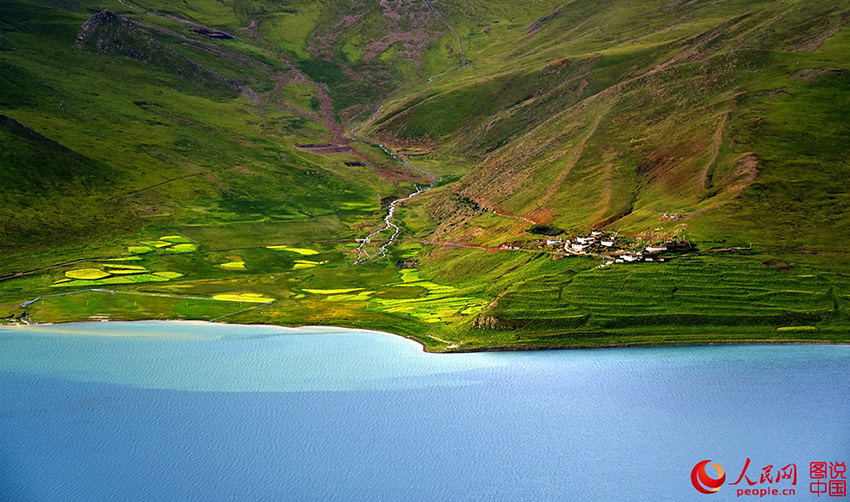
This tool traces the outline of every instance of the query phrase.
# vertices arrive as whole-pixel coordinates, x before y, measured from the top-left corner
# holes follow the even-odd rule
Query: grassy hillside
[[[295,144],[331,141],[329,122],[307,103],[285,100],[291,83],[314,89],[274,51],[229,40],[215,40],[174,25],[178,23],[150,14],[137,16],[137,20],[92,14],[86,8],[72,11],[24,2],[5,2],[3,8],[4,36],[2,105],[4,114],[4,168],[10,183],[3,185],[3,196],[11,198],[2,210],[11,212],[2,222],[9,237],[2,244],[8,253],[40,246],[24,229],[33,222],[61,233],[67,221],[41,213],[54,211],[50,204],[65,199],[76,209],[68,212],[81,228],[101,228],[104,213],[126,215],[107,230],[135,233],[136,229],[156,223],[225,223],[235,219],[269,218],[285,220],[332,214],[334,206],[344,202],[374,202],[378,191],[393,191],[377,173],[390,174],[398,168],[378,150],[360,144],[348,154],[329,157],[298,151]],[[343,159],[367,158],[367,170],[344,169]],[[22,201],[33,214],[12,216]],[[82,245],[83,234],[69,233],[69,241]],[[43,233],[45,240],[56,235]]]
[[[6,322],[181,318],[251,323],[326,324],[388,330],[415,338],[432,350],[457,350],[718,342],[847,342],[850,322],[850,205],[845,180],[850,169],[850,57],[850,2],[811,3],[740,0],[717,2],[543,0],[523,3],[448,0],[422,2],[199,0],[183,2],[87,0],[69,2],[9,0],[0,7],[0,258],[0,315]],[[607,263],[608,257],[570,255],[540,239],[581,235],[593,230],[614,234],[626,253],[678,237],[692,241],[688,249],[645,263]],[[430,186],[434,188],[403,202],[392,202]]]
[[[850,3],[834,2],[813,6],[807,2],[603,2],[573,1],[530,23],[526,16],[488,22],[488,41],[468,51],[475,66],[393,101],[372,123],[372,132],[388,141],[429,144],[475,161],[479,167],[456,186],[455,190],[489,208],[568,228],[601,227],[640,232],[653,227],[665,212],[686,215],[674,225],[685,226],[693,237],[817,249],[847,249],[850,241],[828,237],[839,225],[847,226],[850,207],[841,187],[848,168],[848,122],[842,117],[850,105],[850,58],[846,57]]]

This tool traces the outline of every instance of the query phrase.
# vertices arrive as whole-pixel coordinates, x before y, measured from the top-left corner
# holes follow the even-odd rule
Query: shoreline
[[[445,350],[428,350],[428,346],[413,337],[388,331],[342,326],[308,325],[290,326],[275,324],[252,324],[219,322],[188,319],[147,319],[125,320],[114,320],[53,322],[20,324],[18,323],[0,324],[0,328],[19,328],[89,324],[150,322],[157,323],[181,323],[185,324],[276,328],[286,330],[313,329],[332,331],[337,329],[385,334],[404,339],[418,346],[423,353],[434,354],[461,354],[478,353],[577,350],[609,349],[684,347],[694,347],[772,345],[826,345],[850,347],[850,343],[846,342],[779,340],[781,341],[755,340],[700,342],[641,343],[628,344],[588,345],[514,346],[505,345],[468,348],[456,348]]]

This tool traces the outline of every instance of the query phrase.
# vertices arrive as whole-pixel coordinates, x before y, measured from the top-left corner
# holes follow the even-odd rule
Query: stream
[[[399,227],[392,222],[395,210],[399,203],[406,201],[419,194],[429,191],[435,186],[436,178],[433,178],[431,183],[427,186],[421,188],[414,184],[415,191],[405,197],[393,200],[390,204],[388,212],[384,219],[385,226],[369,234],[366,238],[361,240],[357,249],[358,255],[354,263],[356,265],[367,259],[374,260],[386,256],[387,249],[394,241],[401,231]],[[388,241],[380,247],[373,257],[363,248],[372,241],[373,237],[393,228],[393,232]],[[386,152],[387,150],[384,145],[380,145]],[[395,158],[397,158],[394,154],[390,154]]]
[[[359,239],[359,244],[357,248],[357,257],[353,264],[356,265],[361,263],[365,260],[374,260],[385,256],[389,247],[401,232],[400,228],[392,222],[395,210],[400,203],[408,200],[415,196],[433,189],[439,179],[431,173],[416,166],[407,160],[394,153],[391,149],[381,143],[376,144],[395,161],[407,168],[417,171],[430,179],[430,183],[425,187],[420,187],[414,183],[414,192],[404,197],[392,201],[385,217],[383,227],[371,233],[365,239]],[[372,238],[393,228],[393,233],[385,244],[379,247],[378,251],[372,256],[365,250],[365,246],[371,242]],[[357,132],[363,124],[362,122],[351,129],[350,134],[357,141],[369,143],[362,138],[358,136]],[[372,115],[372,121],[376,117],[383,107],[382,104]]]

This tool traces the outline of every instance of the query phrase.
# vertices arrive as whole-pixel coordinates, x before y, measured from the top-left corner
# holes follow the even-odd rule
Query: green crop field
[[[731,0],[719,2],[615,1],[530,2],[447,0],[433,3],[439,18],[422,2],[211,1],[107,0],[45,1],[5,0],[0,15],[0,323],[134,319],[191,319],[220,322],[347,326],[393,332],[415,339],[432,351],[497,350],[691,343],[847,343],[850,339],[850,29],[850,2]],[[540,241],[587,234],[594,229],[614,236],[626,252],[681,238],[692,246],[648,263],[616,263],[614,255],[575,255]],[[206,37],[198,28],[223,31],[231,38]]]

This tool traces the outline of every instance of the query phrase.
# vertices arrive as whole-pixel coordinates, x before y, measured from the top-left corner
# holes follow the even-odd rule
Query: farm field
[[[693,252],[664,263],[620,264],[599,269],[598,259],[572,257],[554,261],[548,253],[485,251],[435,246],[410,246],[415,242],[403,241],[397,247],[406,248],[405,257],[422,261],[421,268],[398,269],[386,261],[351,266],[352,248],[346,244],[276,245],[239,249],[241,268],[220,266],[234,251],[214,251],[201,244],[196,252],[175,255],[161,251],[136,256],[139,260],[82,262],[41,274],[0,282],[4,313],[9,321],[25,314],[28,322],[59,322],[114,319],[187,319],[239,323],[269,323],[285,325],[333,325],[386,330],[414,338],[435,351],[687,343],[823,342],[834,343],[845,341],[850,305],[850,275],[835,271],[833,260],[818,256],[768,254],[761,252],[739,255]],[[315,266],[299,268],[308,249]],[[17,305],[40,296],[40,300],[22,307]],[[467,270],[471,260],[479,270]],[[72,281],[77,288],[61,287]],[[149,272],[166,268],[171,272]]]

